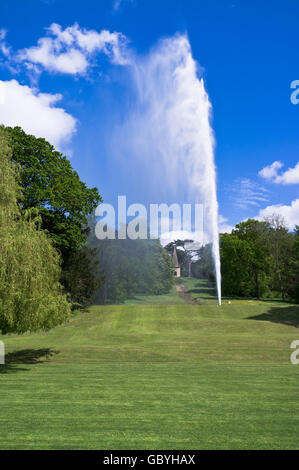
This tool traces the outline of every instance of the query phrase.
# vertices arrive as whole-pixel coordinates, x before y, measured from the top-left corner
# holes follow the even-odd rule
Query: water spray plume
[[[221,302],[221,284],[218,221],[218,207],[216,191],[216,172],[214,160],[214,135],[210,124],[211,106],[202,78],[199,78],[199,66],[193,58],[189,41],[186,35],[176,35],[175,37],[164,39],[145,57],[133,59],[134,84],[138,91],[136,101],[131,107],[122,130],[125,141],[130,141],[130,158],[134,158],[145,173],[158,177],[162,175],[163,187],[176,192],[183,182],[187,183],[189,194],[195,202],[204,204],[204,241],[212,243],[212,250],[215,268],[219,306]]]

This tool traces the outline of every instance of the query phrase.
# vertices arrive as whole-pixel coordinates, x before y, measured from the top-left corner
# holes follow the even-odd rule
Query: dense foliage
[[[212,245],[213,244],[209,243],[199,248],[196,259],[192,264],[191,268],[192,276],[199,278],[210,279],[208,280],[214,281],[215,279],[214,268],[214,264],[212,256]]]
[[[35,215],[34,210],[21,211],[17,201],[22,199],[22,193],[18,185],[19,166],[11,161],[11,151],[4,128],[0,126],[0,330],[4,333],[14,331],[19,333],[36,330],[40,328],[49,328],[62,322],[68,318],[70,313],[70,306],[62,290],[59,280],[60,276],[60,260],[59,255],[45,231],[40,230],[41,219]]]
[[[18,201],[23,212],[34,207],[41,219],[41,229],[47,231],[62,258],[62,274],[60,279],[70,299],[74,302],[84,304],[92,301],[93,295],[99,283],[95,273],[93,255],[85,246],[88,230],[88,216],[101,200],[97,188],[88,188],[85,183],[81,181],[76,171],[74,171],[68,159],[59,152],[55,150],[53,146],[44,139],[28,135],[19,127],[11,128],[5,128],[12,150],[12,159],[20,169],[20,185],[22,189],[22,197]]]
[[[100,240],[96,238],[92,228],[88,242],[88,246],[97,249],[98,268],[101,276],[105,279],[97,293],[96,299],[97,303],[103,304],[108,303],[120,303],[139,294],[163,294],[169,292],[173,284],[173,266],[171,258],[160,244],[159,240],[144,239],[110,239]]]
[[[87,246],[83,246],[83,247],[73,252],[68,258],[66,262],[62,273],[61,280],[70,298],[74,305],[79,304],[84,305],[91,304],[93,301],[97,290],[100,286],[104,279],[100,274],[98,267],[97,250],[88,248]]]
[[[259,298],[273,296],[279,296],[283,299],[292,298],[299,300],[298,290],[299,280],[299,233],[298,226],[292,234],[279,216],[274,216],[270,219],[262,221],[251,219],[236,225],[231,234],[221,234],[221,256],[222,290],[224,295],[249,296]]]
[[[295,233],[295,240],[293,249],[294,261],[294,273],[295,279],[294,294],[293,294],[298,303],[299,303],[299,226],[296,226]]]
[[[42,229],[46,229],[62,255],[65,262],[70,252],[74,252],[84,244],[86,237],[87,216],[92,212],[101,200],[97,188],[88,188],[85,183],[81,181],[76,171],[74,171],[68,159],[59,152],[55,150],[53,146],[43,138],[38,138],[27,134],[19,127],[11,128],[7,126],[6,131],[9,137],[12,150],[12,160],[20,166],[20,183],[23,195],[21,203],[23,209],[38,208],[42,221]]]
[[[220,234],[221,273],[222,279],[222,292],[224,296],[250,297],[257,298],[279,297],[284,300],[291,299],[299,301],[299,226],[293,232],[289,231],[280,215],[275,215],[263,221],[252,219],[239,223],[231,233]],[[214,262],[212,256],[211,244],[207,244],[197,251],[197,260],[192,262],[192,276],[206,279],[215,280]]]

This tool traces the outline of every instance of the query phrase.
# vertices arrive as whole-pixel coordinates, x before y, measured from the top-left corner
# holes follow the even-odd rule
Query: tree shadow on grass
[[[49,362],[52,356],[60,352],[50,348],[42,348],[38,349],[27,349],[19,350],[5,354],[5,364],[0,365],[0,374],[5,374],[12,373],[29,370],[29,369],[17,367],[17,365],[22,364],[29,364],[27,365],[46,363],[44,362]]]
[[[213,301],[213,300],[217,301],[217,296],[206,296],[200,295],[202,296],[197,297],[199,301],[202,300],[206,300]],[[223,298],[222,299],[223,301]]]
[[[188,289],[187,291],[188,293],[201,294],[211,294],[209,295],[214,296],[216,295],[216,291],[214,287],[208,288],[200,288],[200,287],[198,288]]]
[[[248,317],[247,319],[254,320],[267,321],[275,323],[278,323],[299,328],[299,306],[294,306],[286,307],[280,306],[282,307],[271,307],[268,312],[260,315]]]

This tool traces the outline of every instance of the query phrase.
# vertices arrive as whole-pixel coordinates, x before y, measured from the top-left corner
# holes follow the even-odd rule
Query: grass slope
[[[56,328],[50,332],[0,337],[6,343],[7,363],[0,371],[0,449],[7,449],[195,449],[222,449],[299,448],[297,433],[299,422],[298,385],[299,367],[290,364],[290,342],[298,338],[299,307],[282,303],[237,301],[218,307],[208,284],[183,279],[190,294],[198,297],[200,305],[171,305],[175,293],[170,293],[169,306],[164,298],[161,305],[145,305],[95,306],[73,317],[70,323]]]
[[[179,305],[185,303],[180,297],[176,291],[174,287],[173,287],[170,292],[171,293],[159,295],[137,295],[133,298],[129,299],[125,301],[125,305]]]

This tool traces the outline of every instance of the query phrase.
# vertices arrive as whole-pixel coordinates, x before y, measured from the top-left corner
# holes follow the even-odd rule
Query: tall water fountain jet
[[[193,201],[204,204],[204,234],[205,242],[211,242],[215,268],[219,306],[221,302],[221,282],[218,225],[218,207],[216,191],[216,173],[214,159],[214,135],[210,124],[211,106],[202,78],[199,78],[200,68],[193,58],[189,41],[186,35],[176,35],[175,37],[163,39],[148,55],[132,59],[135,87],[138,91],[135,104],[131,102],[125,123],[118,131],[117,139],[130,143],[130,159],[135,157],[139,170],[151,175],[151,185],[153,176],[161,175],[160,185],[176,191],[183,181],[187,184]]]

